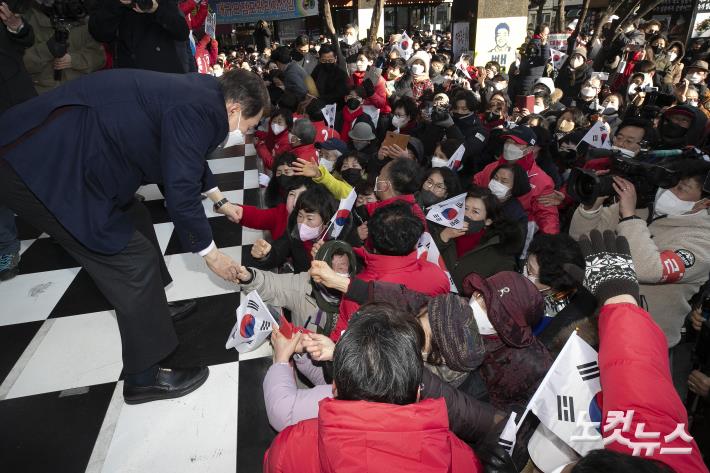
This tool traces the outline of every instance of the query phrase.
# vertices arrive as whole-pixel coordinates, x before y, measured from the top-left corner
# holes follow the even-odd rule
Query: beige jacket
[[[68,53],[71,57],[72,63],[71,67],[62,71],[62,80],[58,82],[54,80],[53,57],[46,44],[48,40],[54,36],[54,29],[48,16],[32,7],[23,18],[32,26],[35,36],[35,44],[26,50],[24,57],[24,64],[31,77],[37,92],[41,94],[50,90],[63,83],[101,69],[105,63],[105,54],[102,46],[91,37],[88,31],[88,17],[83,20],[82,24],[70,28]]]
[[[645,224],[649,211],[640,208],[635,213],[641,219],[632,219],[619,223],[618,203],[594,212],[588,212],[578,207],[571,222],[570,235],[576,239],[594,229],[602,231],[610,229],[627,238],[640,284],[641,304],[649,312],[666,336],[669,347],[675,346],[680,340],[681,329],[690,310],[688,301],[706,280],[710,271],[710,211],[706,209],[691,215],[661,217],[652,221],[650,225]]]

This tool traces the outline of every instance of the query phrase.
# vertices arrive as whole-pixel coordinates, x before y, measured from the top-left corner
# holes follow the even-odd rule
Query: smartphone
[[[525,109],[532,113],[535,103],[535,95],[528,95],[526,96],[520,95],[515,97],[515,107],[520,110]]]

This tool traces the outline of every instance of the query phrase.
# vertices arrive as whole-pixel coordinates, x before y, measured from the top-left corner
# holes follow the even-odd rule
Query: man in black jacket
[[[319,93],[319,98],[327,104],[336,103],[339,109],[342,108],[345,95],[348,93],[348,86],[349,76],[337,63],[336,53],[330,45],[324,44],[319,51],[319,63],[311,73]]]
[[[176,42],[186,42],[189,35],[189,29],[184,17],[178,7],[176,0],[152,0],[152,6],[146,10],[142,10],[137,6],[132,6],[132,0],[98,0],[96,6],[89,19],[89,33],[98,41],[110,44],[115,68],[130,68],[150,70],[159,72],[180,73],[185,72],[176,48]]]

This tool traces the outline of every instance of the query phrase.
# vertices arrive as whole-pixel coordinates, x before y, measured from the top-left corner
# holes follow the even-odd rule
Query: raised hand
[[[295,175],[308,177],[313,178],[321,178],[321,173],[318,164],[299,158],[292,165],[293,170]]]
[[[0,21],[2,21],[6,27],[13,31],[17,32],[23,23],[21,17],[11,11],[8,5],[3,1],[0,5]]]
[[[284,336],[275,326],[272,330],[271,341],[274,353],[273,357],[274,363],[288,363],[291,357],[294,353],[301,340],[302,334],[301,332],[297,332],[289,339]]]
[[[347,291],[350,282],[349,278],[337,274],[325,261],[313,260],[311,263],[311,267],[309,273],[314,282],[321,284],[329,288],[338,290],[343,293]]]
[[[270,252],[272,247],[267,241],[262,239],[258,239],[252,247],[251,252],[252,257],[256,259],[261,259],[266,257]]]
[[[575,279],[582,282],[583,286],[596,296],[598,301],[603,304],[609,299],[619,296],[630,296],[639,301],[639,286],[628,242],[625,237],[616,235],[613,231],[607,230],[603,235],[597,230],[592,230],[588,237],[584,234],[579,240],[579,244],[585,259],[585,269],[583,270],[574,265],[565,264],[564,268]]]
[[[224,215],[232,222],[239,224],[243,216],[243,209],[241,206],[228,203],[225,204],[216,211],[218,213]]]

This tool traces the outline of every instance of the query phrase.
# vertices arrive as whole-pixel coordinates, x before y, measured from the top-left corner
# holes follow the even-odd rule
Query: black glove
[[[582,277],[582,269],[574,265],[565,265],[565,270],[577,280],[596,297],[600,304],[604,304],[608,299],[619,295],[628,294],[639,300],[639,287],[630,252],[629,244],[625,237],[616,235],[613,231],[606,230],[603,235],[597,230],[591,230],[589,237],[583,235],[578,242],[585,258],[586,266]]]
[[[60,58],[67,54],[68,48],[68,43],[64,42],[64,43],[57,42],[53,35],[46,43],[49,51],[54,58]]]
[[[367,98],[371,97],[375,92],[375,87],[371,79],[368,78],[363,81],[362,86],[365,92]]]
[[[446,113],[439,116],[438,114],[436,117],[432,114],[432,122],[433,124],[442,128],[447,129],[451,127],[455,124],[452,117],[449,113]]]

